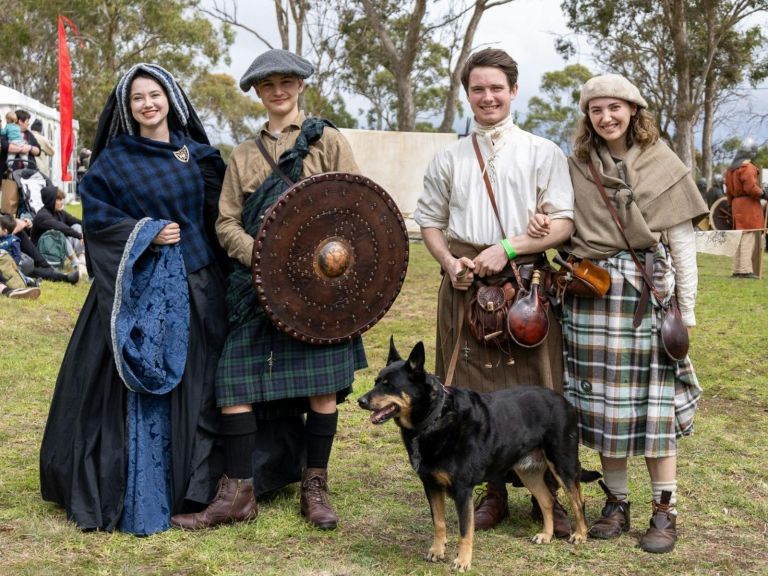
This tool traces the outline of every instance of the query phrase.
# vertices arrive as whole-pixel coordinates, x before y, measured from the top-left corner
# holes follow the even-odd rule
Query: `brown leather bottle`
[[[517,299],[511,306],[507,316],[507,329],[513,341],[521,346],[531,348],[540,345],[547,336],[549,328],[549,320],[545,306],[540,296],[540,289],[541,273],[537,269],[533,274],[531,281],[530,290],[525,294],[521,289]]]

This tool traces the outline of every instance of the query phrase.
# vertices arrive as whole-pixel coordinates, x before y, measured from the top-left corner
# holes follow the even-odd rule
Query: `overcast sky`
[[[560,6],[560,0],[516,0],[508,4],[493,8],[486,13],[475,36],[475,47],[496,47],[506,50],[519,64],[519,92],[517,100],[511,108],[525,116],[529,98],[537,93],[542,73],[562,69],[567,63],[555,52],[554,43],[556,36],[569,33]],[[274,0],[241,0],[238,4],[238,17],[271,41],[276,48],[280,45],[275,16]],[[230,53],[232,61],[230,67],[220,66],[218,70],[229,73],[238,80],[256,56],[266,49],[265,45],[248,32],[236,29],[237,37]],[[743,113],[717,129],[716,138],[741,137],[752,136],[761,143],[768,140],[768,122],[759,127],[747,122],[747,114]],[[764,83],[761,89],[751,92],[751,108],[757,112],[768,114],[768,83]],[[568,63],[581,63],[597,73],[597,67],[589,56],[589,46],[580,45],[582,54],[571,59]],[[355,116],[359,108],[367,106],[364,98],[347,98],[347,108]],[[461,119],[455,126],[459,130],[463,130],[465,121]],[[212,6],[212,0],[203,0],[204,5]],[[465,104],[465,115],[470,109]],[[739,103],[745,106],[746,100]],[[365,119],[360,118],[361,125]]]

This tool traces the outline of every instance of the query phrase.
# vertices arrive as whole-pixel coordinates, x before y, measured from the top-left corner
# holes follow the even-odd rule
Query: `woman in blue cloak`
[[[155,64],[136,64],[120,79],[101,114],[90,169],[80,185],[88,264],[93,283],[76,324],[58,376],[39,457],[42,498],[65,507],[69,519],[85,530],[119,530],[143,536],[170,528],[171,514],[199,509],[209,501],[221,470],[215,463],[216,408],[213,389],[216,367],[226,332],[224,299],[225,259],[214,230],[224,165],[217,150],[211,147],[201,123],[182,89],[168,72]]]

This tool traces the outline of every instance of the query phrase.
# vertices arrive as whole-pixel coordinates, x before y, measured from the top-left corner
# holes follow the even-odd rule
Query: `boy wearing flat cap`
[[[221,192],[216,230],[221,244],[231,258],[227,297],[230,330],[218,367],[216,381],[217,404],[221,409],[220,432],[224,440],[226,464],[217,495],[202,513],[173,516],[173,525],[187,529],[207,528],[222,523],[251,520],[258,514],[255,497],[301,479],[301,511],[312,525],[324,529],[335,529],[337,516],[328,499],[327,466],[337,426],[337,404],[350,392],[355,370],[368,366],[360,337],[338,345],[314,346],[296,340],[274,327],[259,303],[250,278],[254,236],[266,211],[289,185],[272,169],[271,162],[277,163],[289,180],[298,181],[314,174],[333,171],[360,173],[348,142],[327,120],[306,117],[299,107],[299,97],[304,88],[304,80],[313,73],[313,66],[305,59],[285,50],[269,50],[256,58],[239,82],[244,93],[253,89],[266,108],[268,119],[255,138],[237,145],[231,156]]]

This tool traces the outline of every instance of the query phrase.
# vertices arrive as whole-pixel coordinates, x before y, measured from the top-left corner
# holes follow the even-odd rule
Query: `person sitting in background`
[[[32,124],[30,130],[40,145],[41,152],[45,154],[48,157],[38,163],[38,168],[41,173],[50,178],[50,172],[51,160],[55,153],[54,147],[48,139],[43,134],[43,127],[41,119],[37,118]]]
[[[74,270],[85,265],[84,245],[81,220],[64,210],[64,201],[65,193],[55,186],[45,186],[40,193],[44,205],[34,217],[31,236],[33,241],[44,256],[49,252],[53,254],[62,253],[71,263]],[[50,242],[57,245],[54,251],[44,249]],[[64,261],[58,256],[52,259],[47,258],[49,262]]]
[[[23,277],[27,286],[37,286],[36,281],[27,277],[21,268],[22,258],[21,241],[13,232],[16,225],[15,219],[7,215],[0,215],[0,250],[6,251],[11,257],[19,268],[19,270]]]
[[[40,293],[40,289],[36,286],[28,286],[27,280],[21,272],[17,263],[12,254],[12,252],[0,247],[0,295],[10,298],[17,299],[35,299],[39,297]],[[9,247],[15,251],[14,247],[13,236],[8,234],[8,230],[13,228],[13,224],[10,217],[4,216],[0,220],[0,241],[11,236],[6,242]]]
[[[53,268],[42,255],[30,238],[29,233],[32,227],[32,220],[27,218],[16,218],[11,215],[7,215],[14,219],[15,225],[13,233],[19,240],[22,253],[20,266],[24,274],[35,279],[42,279],[57,282],[68,282],[75,285],[79,280],[79,272],[78,270],[65,274]],[[0,215],[6,215],[6,214],[0,211]]]
[[[21,253],[20,240],[14,233],[16,225],[15,219],[8,215],[2,214],[0,217],[0,249],[7,251],[14,259],[18,263],[21,259]]]

